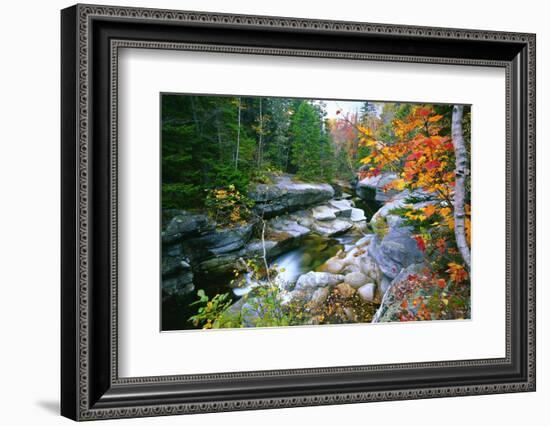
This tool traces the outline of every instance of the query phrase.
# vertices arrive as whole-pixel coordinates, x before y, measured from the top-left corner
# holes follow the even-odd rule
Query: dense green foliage
[[[250,181],[262,181],[266,173],[292,172],[302,179],[330,181],[335,175],[334,161],[335,151],[324,116],[323,105],[310,100],[296,100],[280,98],[166,95],[162,95],[162,194],[163,208],[203,207],[209,190],[234,185],[238,191],[245,194]]]

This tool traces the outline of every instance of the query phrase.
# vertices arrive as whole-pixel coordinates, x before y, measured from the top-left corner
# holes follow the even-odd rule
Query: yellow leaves
[[[361,163],[364,164],[368,164],[372,161],[372,157],[373,156],[369,155],[365,157],[360,160]]]
[[[440,209],[440,214],[445,218],[451,217],[450,216],[452,212],[450,208],[448,207],[444,207]]]
[[[454,218],[450,217],[449,217],[447,218],[446,219],[446,223],[450,230],[454,230]]]
[[[375,127],[358,124],[359,142],[369,148],[369,155],[361,159],[359,163],[370,166],[367,176],[375,176],[383,172],[392,171],[399,172],[399,178],[383,189],[394,189],[398,191],[420,189],[428,193],[436,200],[449,202],[453,192],[455,183],[454,165],[455,161],[453,148],[449,141],[449,137],[439,135],[445,124],[444,115],[436,113],[430,104],[413,106],[408,115],[391,121],[395,137],[390,141],[375,140],[379,136]],[[409,213],[409,219],[416,220],[425,220],[440,212],[439,206],[430,206],[426,209]],[[454,224],[451,208],[443,208],[441,214],[444,218],[439,226],[447,225],[453,230]]]
[[[414,210],[409,211],[403,214],[411,220],[415,220],[424,221],[431,216],[436,213],[436,208],[435,206],[430,204],[430,205],[426,206],[426,207],[415,210]]]
[[[436,115],[429,117],[427,121],[431,123],[434,123],[442,119],[443,117],[443,115]]]
[[[369,127],[365,127],[361,125],[357,125],[356,127],[357,129],[360,133],[359,139],[359,143],[364,146],[371,147],[377,147],[378,143],[375,137],[374,138],[374,133],[372,129]]]
[[[468,245],[471,246],[471,221],[467,216],[465,219],[465,232]]]
[[[423,126],[424,124],[423,120],[417,118],[417,119],[412,118],[411,120],[404,121],[397,119],[393,121],[394,129],[394,133],[401,139],[405,138],[406,136],[414,130],[419,128]]]
[[[468,278],[468,274],[467,272],[462,265],[458,264],[454,262],[450,262],[449,264],[448,262],[448,268],[446,272],[448,272],[450,276],[451,280],[458,284],[459,284],[464,281]]]
[[[372,147],[376,147],[377,145],[377,141],[373,138],[362,137],[360,138],[360,142],[363,146]]]
[[[357,129],[365,136],[369,138],[373,138],[373,132],[371,128],[369,127],[365,127],[361,125],[357,125]]]
[[[431,217],[436,211],[436,209],[435,205],[431,204],[430,204],[423,209],[424,214],[426,217],[427,218]]]
[[[400,191],[404,190],[405,186],[406,186],[406,182],[402,179],[396,179],[393,184],[393,185],[395,189]]]
[[[231,211],[230,216],[230,220],[233,222],[237,222],[241,220],[241,214],[239,206],[235,206],[233,210]]]
[[[214,194],[217,199],[223,199],[227,197],[227,191],[223,189],[217,189],[219,190],[214,190]]]
[[[465,220],[465,232],[468,245],[471,246],[471,205],[469,204],[465,204],[465,211],[466,215]]]
[[[450,230],[454,230],[454,219],[453,214],[451,208],[447,207],[444,207],[439,210],[440,215],[443,216],[444,220],[446,224],[449,228]]]
[[[403,191],[405,189],[406,185],[406,183],[404,179],[395,179],[389,184],[384,187],[384,191],[394,189],[399,191]]]
[[[417,211],[413,210],[414,211],[409,211],[404,214],[406,217],[412,220],[418,220],[422,221],[426,219],[426,217],[422,214]]]

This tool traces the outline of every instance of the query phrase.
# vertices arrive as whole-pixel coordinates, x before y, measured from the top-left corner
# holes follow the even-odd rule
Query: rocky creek
[[[244,259],[265,257],[270,266],[279,270],[276,280],[285,295],[285,301],[312,309],[337,299],[335,306],[347,306],[337,314],[336,322],[357,322],[380,320],[388,306],[378,307],[393,282],[405,268],[422,262],[423,255],[418,249],[407,228],[401,226],[401,218],[391,215],[391,209],[400,206],[409,194],[399,193],[388,194],[381,188],[396,177],[389,174],[376,179],[368,179],[352,184],[345,182],[335,185],[299,182],[289,175],[277,176],[272,183],[254,185],[248,195],[255,203],[254,210],[265,222],[264,239],[258,237],[258,223],[249,223],[221,230],[206,214],[181,210],[164,212],[163,222],[162,291],[163,298],[162,330],[172,330],[192,328],[187,320],[195,311],[188,305],[196,298],[196,289],[204,289],[208,295],[230,293],[233,301],[232,311],[241,310],[254,296],[254,287],[263,285],[260,280],[248,280],[236,287],[232,282],[236,270]],[[353,304],[345,305],[347,300],[353,300]]]

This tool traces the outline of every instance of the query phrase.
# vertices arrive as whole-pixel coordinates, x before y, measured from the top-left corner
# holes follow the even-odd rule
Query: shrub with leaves
[[[249,297],[247,303],[243,309],[243,313],[248,323],[252,322],[255,327],[269,327],[298,325],[300,324],[294,316],[291,310],[282,303],[282,290],[276,285],[269,284],[257,287]]]
[[[255,205],[253,201],[238,191],[233,184],[227,187],[207,190],[207,195],[205,203],[208,213],[212,219],[214,219],[219,226],[231,226],[244,225],[252,216],[251,208]]]
[[[213,328],[214,321],[232,304],[232,301],[229,293],[219,294],[216,295],[211,299],[207,296],[203,289],[199,289],[197,295],[199,299],[188,306],[200,305],[197,314],[189,318],[189,321],[196,327],[200,325],[205,329]]]
[[[387,233],[389,229],[388,225],[384,217],[380,215],[376,217],[376,218],[371,224],[373,230],[380,240],[382,240]]]

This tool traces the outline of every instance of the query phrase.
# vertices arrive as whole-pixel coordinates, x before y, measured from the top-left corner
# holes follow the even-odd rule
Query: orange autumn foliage
[[[394,139],[390,142],[384,142],[376,139],[376,133],[370,129],[358,128],[360,143],[371,148],[370,153],[360,161],[368,167],[363,174],[368,177],[375,176],[385,171],[397,173],[399,177],[386,186],[383,190],[417,190],[429,195],[434,202],[422,207],[410,209],[403,213],[406,219],[420,224],[429,222],[435,236],[432,240],[428,234],[432,232],[424,230],[412,236],[420,250],[426,252],[430,244],[439,255],[459,255],[450,239],[455,227],[453,200],[455,184],[455,152],[453,142],[449,134],[449,125],[443,114],[437,114],[430,105],[414,106],[408,115],[403,118],[393,120],[392,124]],[[465,268],[457,263],[451,262],[439,272],[448,274],[452,282],[459,284],[469,279]],[[470,204],[465,204],[465,231],[467,243],[471,241],[471,213]],[[437,285],[444,287],[446,281],[440,280]],[[437,232],[437,227],[443,230],[448,232]]]

